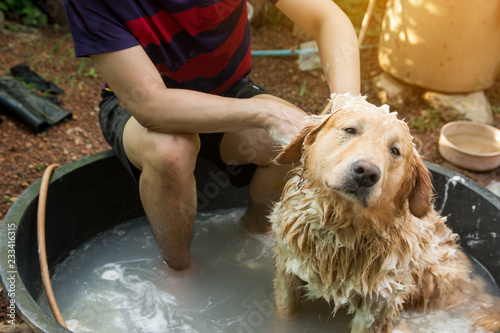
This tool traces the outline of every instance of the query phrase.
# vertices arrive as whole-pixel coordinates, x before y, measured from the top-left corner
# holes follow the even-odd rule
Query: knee
[[[165,134],[157,133],[151,142],[151,146],[149,150],[148,158],[144,162],[144,170],[149,169],[156,173],[165,174],[170,178],[174,175],[180,178],[184,175],[189,177],[193,174],[197,157],[200,147],[199,135],[195,134],[182,133],[180,134]]]

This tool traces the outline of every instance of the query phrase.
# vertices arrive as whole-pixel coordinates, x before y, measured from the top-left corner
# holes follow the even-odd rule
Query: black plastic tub
[[[58,168],[53,174],[48,198],[46,232],[48,263],[51,270],[73,249],[102,231],[144,215],[135,182],[129,177],[111,152],[105,152],[86,157]],[[43,289],[39,267],[36,231],[36,212],[40,183],[40,179],[20,195],[7,214],[0,230],[0,271],[1,283],[5,293],[11,295],[18,314],[35,332],[71,332],[58,324],[50,313],[44,312],[36,302]],[[500,198],[481,186],[459,174],[428,162],[437,194],[435,205],[448,219],[449,226],[460,235],[460,241],[465,251],[477,259],[491,274],[496,283],[500,285]],[[214,170],[212,165],[201,159],[196,166],[199,208],[205,210],[244,207],[248,199],[245,189],[234,188]]]

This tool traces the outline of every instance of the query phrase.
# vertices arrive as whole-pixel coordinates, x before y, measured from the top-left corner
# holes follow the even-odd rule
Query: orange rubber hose
[[[45,290],[48,302],[52,312],[57,322],[61,325],[67,328],[66,324],[59,310],[53,291],[51,283],[47,260],[45,234],[45,226],[46,206],[49,183],[53,170],[60,166],[56,164],[51,164],[46,169],[42,177],[42,178],[39,196],[37,216],[37,236],[40,267],[43,285]]]

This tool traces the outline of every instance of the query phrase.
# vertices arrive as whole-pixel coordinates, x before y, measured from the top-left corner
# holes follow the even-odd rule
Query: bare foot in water
[[[164,260],[165,270],[169,284],[176,284],[185,283],[189,281],[195,277],[199,273],[200,269],[192,259],[190,263],[186,268],[180,270],[174,269],[168,266]]]
[[[272,231],[270,222],[267,217],[269,212],[269,208],[265,205],[258,205],[250,203],[245,213],[241,218],[241,222],[244,228],[249,232],[258,234],[271,235]]]

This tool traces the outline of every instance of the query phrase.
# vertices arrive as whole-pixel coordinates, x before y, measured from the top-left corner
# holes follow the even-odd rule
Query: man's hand
[[[307,115],[307,113],[288,102],[272,95],[263,94],[254,97],[254,99],[260,99],[265,100],[266,106],[266,111],[270,116],[267,125],[264,127],[274,141],[278,144],[285,145],[291,142],[301,129],[303,120]]]

